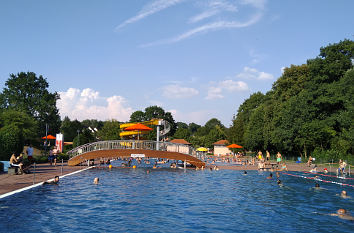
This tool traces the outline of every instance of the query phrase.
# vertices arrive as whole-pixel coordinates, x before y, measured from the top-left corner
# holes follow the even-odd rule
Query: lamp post
[[[78,147],[80,144],[80,130],[79,129],[77,130],[78,136]]]
[[[47,146],[48,140],[48,134],[49,126],[46,122],[45,127],[46,125],[46,131],[45,146],[45,155],[47,155],[47,148],[48,144]]]

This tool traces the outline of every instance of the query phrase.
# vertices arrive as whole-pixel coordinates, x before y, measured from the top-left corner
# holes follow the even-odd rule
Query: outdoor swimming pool
[[[110,170],[92,169],[61,179],[59,185],[50,185],[38,187],[0,200],[0,232],[168,232],[353,232],[354,223],[324,214],[334,212],[339,208],[344,208],[354,214],[354,199],[343,199],[336,195],[343,189],[347,190],[348,194],[354,197],[354,188],[348,186],[344,188],[336,184],[319,182],[323,190],[314,190],[314,181],[282,174],[280,178],[286,186],[280,187],[276,184],[276,180],[267,180],[268,172],[248,171],[248,175],[243,175],[243,171],[229,170],[212,171],[208,170],[201,171],[176,169],[154,169],[143,168],[133,169],[127,168]],[[92,184],[94,177],[100,177],[100,185]],[[354,184],[353,180],[339,180],[350,184]],[[323,177],[328,180],[337,180],[335,178]]]

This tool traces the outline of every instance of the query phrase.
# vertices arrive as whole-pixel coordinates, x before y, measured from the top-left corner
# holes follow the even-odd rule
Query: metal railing
[[[123,149],[136,149],[153,150],[157,150],[157,142],[155,141],[148,141],[142,140],[138,141],[134,140],[113,140],[111,141],[101,141],[85,144],[75,148],[67,152],[70,158],[86,153],[96,151],[102,150]],[[196,153],[195,149],[191,146],[182,144],[178,144],[169,142],[159,142],[158,145],[159,149],[158,150],[161,151],[176,152],[189,155],[195,157],[196,157]]]

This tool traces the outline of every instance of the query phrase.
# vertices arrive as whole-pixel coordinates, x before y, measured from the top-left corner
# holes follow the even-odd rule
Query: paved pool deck
[[[61,164],[57,164],[57,166],[52,166],[48,163],[43,164],[36,164],[36,169],[35,174],[33,173],[34,169],[32,165],[30,174],[14,175],[10,175],[7,173],[0,173],[0,195],[7,193],[36,184],[46,181],[55,177],[56,176],[60,176],[68,174],[77,171],[87,168],[86,166],[69,166],[65,162],[62,167]]]

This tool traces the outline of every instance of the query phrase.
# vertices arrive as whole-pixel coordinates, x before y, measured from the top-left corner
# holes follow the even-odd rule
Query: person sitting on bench
[[[23,163],[19,161],[23,160],[21,158],[21,156],[17,157],[16,157],[14,153],[13,153],[10,159],[10,166],[13,167],[19,167],[21,172],[23,172]]]

